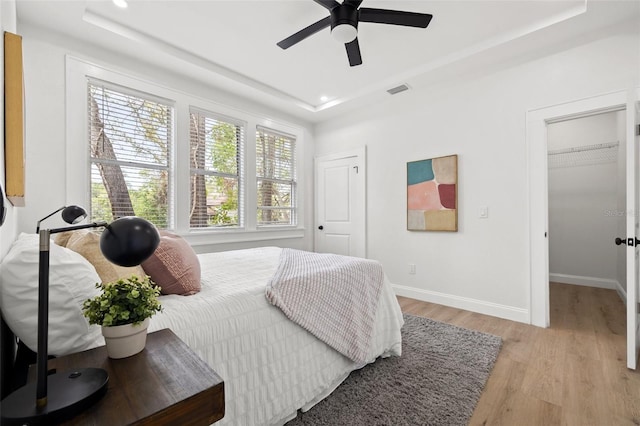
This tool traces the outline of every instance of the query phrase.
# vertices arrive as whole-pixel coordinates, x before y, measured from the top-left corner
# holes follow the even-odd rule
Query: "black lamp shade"
[[[152,255],[158,246],[160,241],[160,236],[155,226],[146,220],[138,217],[122,217],[107,225],[100,239],[100,248],[105,257],[111,262],[121,266],[128,267],[138,265]]]
[[[66,207],[62,210],[62,217],[65,222],[70,224],[74,224],[79,222],[83,220],[87,215],[86,211],[81,207],[74,205]]]

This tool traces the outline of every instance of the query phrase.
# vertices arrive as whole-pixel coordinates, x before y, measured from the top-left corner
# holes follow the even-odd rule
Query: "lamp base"
[[[108,376],[106,370],[94,368],[84,368],[80,369],[53,374],[47,377],[47,404],[41,408],[36,406],[36,383],[32,382],[15,391],[2,401],[0,408],[2,425],[30,425],[51,424],[63,421],[76,415],[88,408],[99,400],[107,392]]]

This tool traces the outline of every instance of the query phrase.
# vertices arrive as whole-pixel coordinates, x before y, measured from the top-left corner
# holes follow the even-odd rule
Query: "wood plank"
[[[605,383],[600,361],[586,356],[579,356],[572,354],[567,354],[565,366],[563,370],[563,379],[565,383],[563,406],[563,424],[572,425],[605,425],[610,423],[615,413],[610,411],[609,398],[605,390]]]
[[[14,206],[24,206],[25,188],[24,124],[24,99],[22,43],[22,37],[5,31],[4,36],[4,64],[5,140],[5,190],[7,198]]]
[[[531,397],[557,405],[562,405],[563,399],[563,388],[564,379],[563,372],[565,368],[565,364],[567,333],[562,331],[554,330],[550,330],[543,336],[539,333],[537,333],[535,343],[531,349],[530,356],[527,366],[522,388],[523,393]]]

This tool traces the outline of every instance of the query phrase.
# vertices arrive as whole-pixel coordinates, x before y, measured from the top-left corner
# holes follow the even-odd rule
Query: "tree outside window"
[[[256,172],[258,193],[257,194],[257,226],[282,225],[296,225],[295,197],[296,193],[295,162],[295,138],[263,127],[258,127],[256,131]]]
[[[220,227],[238,227],[242,225],[241,205],[239,201],[242,188],[242,175],[241,170],[244,141],[244,124],[209,113],[192,110],[190,114],[190,153],[191,183],[190,228]]]
[[[172,138],[172,123],[173,109],[171,105],[147,98],[140,94],[131,94],[128,90],[111,87],[91,81],[88,85],[88,99],[91,177],[91,220],[111,221],[120,217],[135,215],[147,219],[160,228],[168,228],[170,224],[170,150]]]

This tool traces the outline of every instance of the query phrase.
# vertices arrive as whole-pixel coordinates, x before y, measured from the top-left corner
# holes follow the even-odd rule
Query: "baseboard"
[[[594,287],[609,289],[616,289],[619,285],[617,280],[590,277],[584,276],[580,276],[564,274],[549,273],[549,280],[553,282]]]
[[[519,308],[458,296],[411,287],[400,285],[393,285],[392,287],[397,295],[411,298],[427,302],[439,304],[506,319],[529,324],[530,320],[529,309]]]

